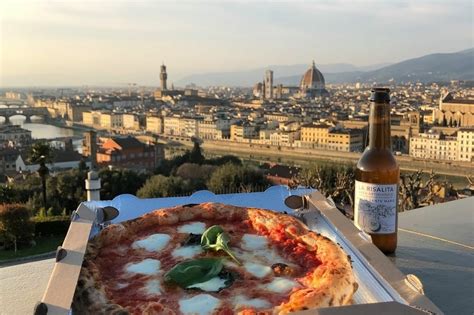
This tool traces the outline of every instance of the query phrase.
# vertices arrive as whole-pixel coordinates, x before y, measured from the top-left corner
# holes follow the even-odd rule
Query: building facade
[[[458,156],[458,161],[474,162],[474,127],[466,127],[458,129],[460,130],[457,133],[457,139],[459,147]]]
[[[159,162],[156,154],[154,145],[147,145],[132,137],[113,137],[104,139],[97,151],[97,162],[99,166],[112,166],[121,168],[142,169],[146,169],[150,170],[156,168]]]
[[[474,126],[474,100],[470,99],[455,99],[451,93],[447,93],[440,97],[439,103],[439,107],[433,111],[433,122],[440,126],[461,127],[467,127]]]
[[[156,115],[150,115],[146,117],[146,131],[149,132],[157,134],[162,134],[164,125],[163,124],[163,117]]]
[[[458,159],[458,154],[459,148],[458,144],[457,137],[444,135],[438,132],[427,132],[411,138],[410,143],[410,156],[417,158],[423,159],[442,160],[450,160],[454,161]]]

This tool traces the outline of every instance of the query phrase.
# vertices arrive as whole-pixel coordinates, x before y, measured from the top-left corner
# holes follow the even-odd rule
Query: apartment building
[[[158,162],[155,150],[155,146],[146,145],[133,137],[113,137],[104,139],[97,151],[97,163],[101,166],[109,166],[142,169],[152,169],[156,167]]]
[[[324,124],[306,124],[301,127],[301,142],[303,147],[319,147],[323,148],[327,147],[327,143],[329,136],[329,130],[331,126]]]
[[[150,115],[146,117],[146,131],[153,133],[160,134],[164,133],[163,132],[164,125],[162,116],[154,115]]]
[[[353,129],[336,128],[326,124],[306,124],[301,127],[301,146],[308,148],[317,148],[348,152],[361,152],[364,148],[364,134],[363,130]]]
[[[289,131],[280,130],[276,130],[270,134],[269,141],[271,145],[278,146],[290,146],[290,147],[294,145],[295,141],[299,140],[300,136],[300,132],[299,130]]]
[[[138,116],[134,114],[130,113],[127,113],[122,115],[122,125],[123,129],[129,130],[133,130],[135,131],[140,130],[140,125]]]
[[[6,125],[4,126],[0,126],[0,148],[3,146],[21,146],[30,143],[32,139],[31,136],[31,131],[20,127],[19,125]]]
[[[458,155],[458,161],[469,161],[474,162],[474,127],[464,127],[459,129],[457,133],[457,139],[459,148]]]
[[[256,126],[248,124],[249,123],[240,123],[236,124],[232,124],[230,128],[230,140],[240,142],[259,137],[259,133]]]
[[[335,129],[329,131],[327,141],[327,145],[328,149],[336,151],[353,152],[362,152],[364,149],[363,137],[363,133],[361,130],[349,129]]]
[[[457,136],[448,136],[432,130],[426,133],[422,133],[410,139],[410,156],[423,159],[442,160],[457,160],[458,158],[459,145]]]
[[[221,139],[225,139],[230,137],[230,120],[222,119],[204,119],[202,120],[198,120],[197,125],[197,136],[202,139],[216,140]]]

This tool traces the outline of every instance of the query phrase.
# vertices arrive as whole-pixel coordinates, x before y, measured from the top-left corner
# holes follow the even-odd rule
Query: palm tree
[[[42,142],[36,142],[32,147],[30,153],[30,162],[35,163],[39,163],[40,167],[39,166],[38,173],[42,182],[43,205],[45,209],[47,208],[46,185],[46,178],[49,173],[49,169],[46,165],[47,163],[51,163],[53,159],[53,153],[50,145],[46,142],[40,141]]]

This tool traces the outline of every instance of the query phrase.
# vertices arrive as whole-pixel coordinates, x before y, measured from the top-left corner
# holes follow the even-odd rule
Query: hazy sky
[[[293,64],[310,63],[313,58],[317,64],[346,63],[365,65],[398,61],[435,52],[452,52],[473,47],[473,1],[465,1],[394,1],[387,0],[343,1],[206,1],[115,1],[69,0],[57,1],[35,0],[0,0],[0,86],[105,84],[112,85],[133,82],[140,84],[158,84],[159,66],[163,60],[168,67],[169,80],[173,81],[191,73],[248,69],[275,64]]]

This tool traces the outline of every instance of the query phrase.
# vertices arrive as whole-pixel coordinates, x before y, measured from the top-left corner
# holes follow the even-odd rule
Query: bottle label
[[[392,184],[387,185],[381,184],[374,184],[362,182],[355,180],[354,223],[360,229],[368,233],[375,234],[388,234],[396,232],[395,230],[396,224],[397,206],[398,184]]]

